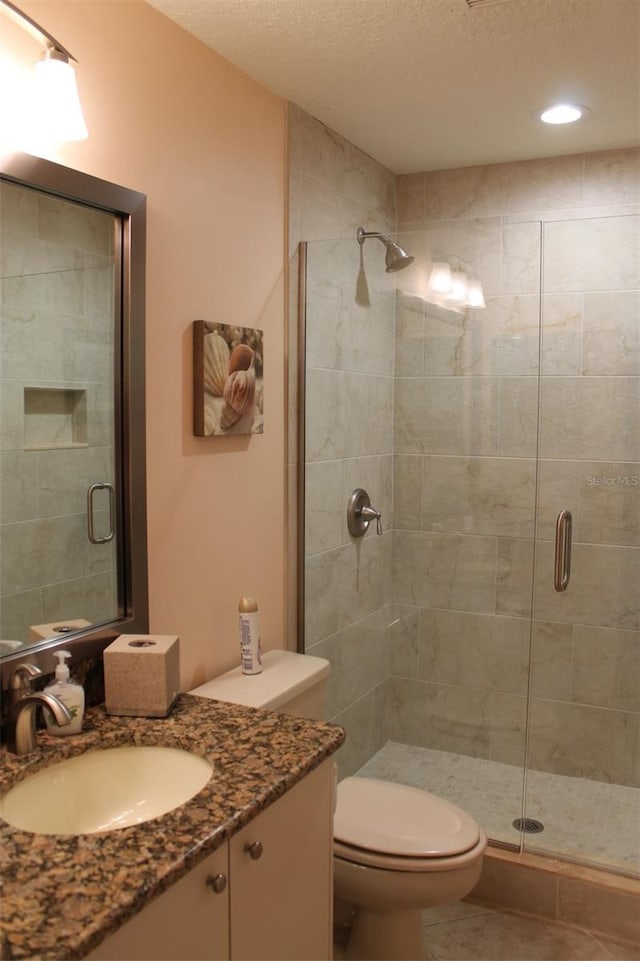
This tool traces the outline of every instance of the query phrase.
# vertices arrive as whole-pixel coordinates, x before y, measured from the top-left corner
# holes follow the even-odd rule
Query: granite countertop
[[[333,725],[182,694],[168,719],[109,717],[101,706],[87,711],[82,734],[56,738],[39,731],[37,751],[23,759],[1,750],[0,797],[20,779],[54,762],[92,750],[125,745],[161,745],[189,750],[208,759],[213,765],[213,778],[195,797],[172,812],[142,824],[100,834],[70,835],[41,835],[19,831],[0,819],[2,862],[0,896],[1,959],[41,958],[74,961],[83,957],[139,910],[338,749],[345,737],[342,729]]]

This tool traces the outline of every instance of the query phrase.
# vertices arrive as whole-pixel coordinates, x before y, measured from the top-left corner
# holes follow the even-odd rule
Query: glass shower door
[[[640,869],[640,763],[640,472],[640,217],[632,215],[545,223],[543,233],[542,366],[539,431],[539,479],[534,620],[526,807],[533,831],[525,833],[525,846],[626,872]]]

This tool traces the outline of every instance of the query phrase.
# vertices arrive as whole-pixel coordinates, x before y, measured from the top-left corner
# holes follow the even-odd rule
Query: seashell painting
[[[193,323],[194,365],[194,435],[199,436],[263,433],[263,387],[264,369],[263,330],[198,320]]]

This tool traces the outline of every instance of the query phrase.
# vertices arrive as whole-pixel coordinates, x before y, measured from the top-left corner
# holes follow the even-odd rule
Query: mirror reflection
[[[116,374],[119,350],[119,237],[117,216],[3,179],[0,188],[0,654],[10,654],[26,646],[114,620],[119,613],[118,558],[121,553],[118,532]]]

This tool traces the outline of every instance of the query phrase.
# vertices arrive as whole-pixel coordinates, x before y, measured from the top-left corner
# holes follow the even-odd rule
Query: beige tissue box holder
[[[179,637],[164,635],[130,635],[122,634],[106,648],[103,655],[104,667],[106,712],[113,715],[148,717],[164,717],[168,715],[179,692],[180,674],[179,651]]]

